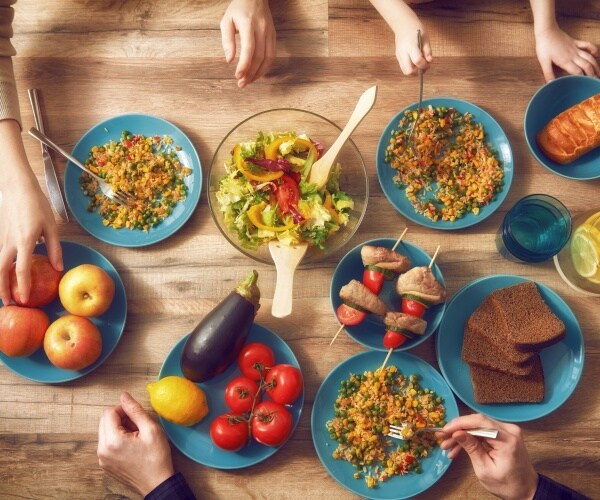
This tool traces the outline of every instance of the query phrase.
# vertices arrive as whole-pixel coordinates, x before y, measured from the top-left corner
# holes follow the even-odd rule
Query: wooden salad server
[[[309,176],[308,181],[317,185],[318,190],[322,190],[326,185],[330,171],[341,149],[355,129],[372,108],[375,102],[377,93],[377,86],[372,86],[362,94],[348,122],[336,140],[331,146],[326,153],[313,164]]]
[[[294,273],[296,268],[306,253],[308,246],[305,242],[292,247],[282,244],[276,240],[269,241],[269,250],[275,264],[277,276],[275,290],[272,305],[271,314],[275,317],[281,318],[289,315],[292,311],[293,283]]]

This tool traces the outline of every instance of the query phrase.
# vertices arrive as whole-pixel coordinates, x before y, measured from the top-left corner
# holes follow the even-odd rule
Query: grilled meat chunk
[[[423,335],[427,326],[427,322],[421,318],[400,312],[387,312],[384,319],[384,324],[389,327],[393,327],[396,331],[402,330],[406,330],[419,336]]]
[[[420,266],[411,269],[405,273],[400,275],[396,284],[396,290],[399,295],[409,294],[422,299],[433,305],[445,302],[446,298],[446,290],[435,278],[430,268],[426,266]]]
[[[388,309],[386,305],[382,300],[359,281],[353,279],[346,285],[341,288],[339,294],[340,298],[351,305],[353,304],[372,313],[380,316],[384,316]]]
[[[361,257],[364,266],[370,265],[374,265],[383,269],[387,269],[399,274],[408,270],[411,266],[411,262],[409,258],[395,251],[382,247],[378,247],[370,245],[365,245],[361,247]]]

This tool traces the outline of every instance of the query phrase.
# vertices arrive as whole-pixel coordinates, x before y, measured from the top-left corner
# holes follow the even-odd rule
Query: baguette
[[[560,113],[543,128],[537,136],[537,144],[547,157],[556,162],[564,165],[572,162],[584,154],[600,145],[600,94],[596,94]]]

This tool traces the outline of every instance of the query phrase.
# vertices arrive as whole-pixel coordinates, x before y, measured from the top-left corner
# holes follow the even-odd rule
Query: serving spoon
[[[270,253],[275,264],[277,277],[271,311],[272,316],[280,318],[287,316],[292,313],[293,281],[295,270],[307,251],[308,245],[304,242],[291,247],[281,243],[277,240],[273,240],[268,243]]]
[[[319,191],[323,190],[326,185],[330,171],[341,149],[349,138],[352,133],[362,120],[372,108],[375,102],[377,93],[377,86],[372,86],[361,95],[355,108],[351,115],[349,120],[339,136],[324,155],[313,164],[309,174],[308,181],[310,183],[316,184]]]

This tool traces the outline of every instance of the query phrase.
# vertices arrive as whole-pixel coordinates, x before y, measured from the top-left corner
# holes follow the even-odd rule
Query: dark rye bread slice
[[[558,342],[565,337],[566,332],[564,323],[554,315],[541,296],[535,283],[531,281],[526,281],[512,286],[496,290],[490,295],[493,307],[504,324],[510,341],[521,351],[540,350]]]
[[[487,296],[480,305],[469,318],[467,322],[468,327],[479,337],[483,337],[491,344],[497,348],[497,352],[511,362],[518,364],[522,364],[528,361],[536,354],[532,352],[521,352],[512,344],[508,341],[508,334],[505,330],[504,322],[499,320],[497,311],[493,308],[490,296]]]
[[[543,368],[539,355],[536,354],[533,363],[533,368],[530,374],[525,376],[518,376],[488,369],[470,364],[470,373],[473,386],[475,401],[480,404],[501,403],[537,403],[543,401],[545,392]]]
[[[534,365],[534,357],[522,364],[513,362],[498,353],[498,349],[485,338],[473,332],[471,328],[467,325],[464,330],[462,353],[462,360],[471,365],[476,365],[485,368],[519,376],[527,375],[531,372]]]

